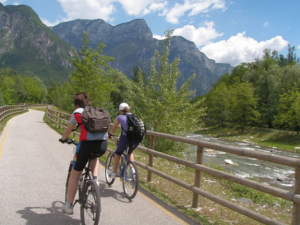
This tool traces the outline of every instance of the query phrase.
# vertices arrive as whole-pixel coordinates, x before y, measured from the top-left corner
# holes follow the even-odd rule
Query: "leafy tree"
[[[280,95],[280,99],[278,109],[278,113],[276,117],[275,118],[274,124],[279,128],[289,130],[296,131],[298,135],[300,128],[300,97],[299,88],[295,85],[292,89]]]
[[[231,86],[230,90],[231,96],[230,100],[231,104],[230,106],[231,110],[232,121],[236,124],[240,125],[242,129],[242,133],[243,132],[246,125],[253,125],[257,120],[259,116],[259,113],[257,109],[257,98],[254,97],[254,92],[252,84],[251,84],[247,82],[246,83],[242,82],[244,83],[237,83]]]
[[[211,90],[208,95],[205,101],[207,106],[208,111],[207,112],[207,117],[208,119],[207,124],[212,125],[216,125],[222,127],[223,127],[227,126],[229,121],[230,121],[230,93],[225,83],[220,83],[219,85],[212,89]]]
[[[82,42],[83,40],[83,47],[79,47],[79,53],[73,48],[71,48],[74,56],[70,59],[75,69],[70,77],[71,81],[71,84],[74,88],[74,92],[84,92],[88,93],[92,105],[102,106],[108,103],[110,99],[110,93],[114,90],[115,86],[110,76],[108,76],[108,70],[111,75],[111,69],[107,64],[114,59],[108,56],[102,55],[105,45],[100,42],[96,50],[93,50],[89,45],[90,41],[86,32],[84,32]]]
[[[67,111],[71,113],[74,109],[73,100],[74,93],[73,88],[69,82],[64,83],[66,84],[56,83],[52,82],[50,86],[48,88],[48,95],[49,103],[55,104],[58,107]]]
[[[203,114],[203,110],[199,107],[201,102],[190,103],[190,98],[194,95],[194,91],[189,90],[190,85],[195,76],[194,75],[178,89],[176,84],[181,75],[178,69],[179,57],[174,62],[170,63],[168,58],[170,51],[170,44],[172,33],[172,29],[165,32],[166,37],[164,47],[161,55],[157,50],[155,53],[155,57],[152,61],[151,68],[151,72],[147,84],[144,83],[143,78],[140,72],[138,78],[138,83],[133,82],[133,109],[135,109],[150,129],[160,132],[178,135],[183,135],[187,132],[191,132],[199,128],[200,124],[200,119]],[[156,147],[158,150],[165,151],[178,150],[179,146],[175,146],[175,142],[160,140],[156,140]]]
[[[143,82],[144,83],[145,83],[146,85],[147,81],[146,73],[141,69],[137,66],[136,65],[133,69],[133,72],[131,77],[132,81],[133,81],[137,83],[139,82],[139,76],[142,76]]]
[[[114,70],[113,72],[112,70],[110,76],[116,88],[111,92],[111,106],[106,106],[112,108],[108,108],[108,109],[112,118],[119,114],[118,108],[120,103],[125,102],[131,102],[132,97],[130,92],[132,89],[132,85],[130,80],[122,73],[118,71]]]

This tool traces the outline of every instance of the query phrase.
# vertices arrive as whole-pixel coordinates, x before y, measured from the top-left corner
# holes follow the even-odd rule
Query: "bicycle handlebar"
[[[77,144],[74,139],[70,139],[62,140],[60,137],[59,142],[60,142],[64,144],[65,143],[70,144],[68,145],[72,144],[77,145]]]

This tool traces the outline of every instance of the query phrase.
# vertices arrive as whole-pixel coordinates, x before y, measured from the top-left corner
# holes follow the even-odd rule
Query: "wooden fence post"
[[[199,145],[197,147],[197,154],[196,163],[202,165],[203,161],[203,152],[204,148]],[[195,172],[195,177],[194,186],[200,188],[201,176],[201,171],[197,170]],[[192,206],[193,208],[197,208],[198,206],[199,195],[195,193],[193,193],[193,197]]]
[[[300,205],[296,203],[293,203],[292,221],[292,225],[299,225],[300,223]],[[300,165],[297,165],[299,166],[295,168],[295,181],[294,194],[300,194]]]
[[[150,136],[150,149],[153,149],[154,151],[155,143],[155,137],[151,135]],[[154,158],[153,154],[149,154],[149,161],[148,165],[151,167],[153,167],[153,158]],[[152,180],[152,172],[148,170],[147,182],[151,182]]]

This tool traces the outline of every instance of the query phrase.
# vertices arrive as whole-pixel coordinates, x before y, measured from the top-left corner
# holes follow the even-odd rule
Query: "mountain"
[[[77,49],[82,43],[83,32],[86,31],[89,37],[91,47],[96,48],[100,41],[106,45],[104,49],[103,54],[116,58],[111,64],[112,67],[118,69],[129,77],[131,76],[133,68],[137,66],[144,70],[148,74],[150,71],[151,60],[154,56],[155,50],[162,51],[163,41],[154,39],[151,30],[143,19],[138,19],[125,23],[113,26],[100,19],[92,20],[81,20],[81,19],[58,24],[50,29],[67,43]],[[197,90],[197,95],[206,94],[210,89],[212,84],[218,80],[220,76],[228,72],[231,72],[232,68],[230,64],[220,63],[215,63],[215,61],[208,58],[191,42],[180,36],[174,36],[171,42],[170,59],[171,63],[175,58],[180,57],[179,70],[181,71],[182,77],[178,84],[179,86],[194,73],[197,75],[191,87]]]
[[[99,41],[106,45],[103,54],[116,58],[110,65],[114,68],[122,72],[128,77],[130,77],[135,66],[139,67],[149,75],[150,70],[151,60],[154,56],[155,50],[162,51],[163,41],[154,39],[151,31],[146,23],[143,19],[139,19],[113,26],[100,19],[94,20],[76,20],[62,23],[50,28],[43,24],[35,12],[29,7],[25,5],[13,6],[3,6],[0,2],[0,67],[9,67],[17,71],[21,74],[35,76],[39,77],[48,86],[52,80],[59,81],[67,81],[69,75],[72,69],[72,65],[69,59],[72,53],[71,46],[77,49],[83,45],[82,40],[83,32],[86,31],[91,41],[90,44],[93,49],[97,48]],[[206,57],[193,43],[179,36],[174,36],[171,42],[170,61],[172,62],[175,58],[180,57],[179,69],[182,73],[182,77],[178,82],[178,87],[185,81],[195,72],[196,77],[192,84],[192,89],[197,89],[197,95],[205,94],[210,90],[211,84],[217,81],[221,75],[231,71],[232,67],[228,64],[215,63],[215,61]]]
[[[50,28],[43,24],[35,12],[29,7],[25,5],[15,6],[3,6],[0,2],[0,59],[1,67],[9,67],[17,71],[21,74],[36,76],[42,79],[46,85],[48,84],[53,80],[65,81],[72,68],[69,58],[71,53],[71,47],[58,37]]]

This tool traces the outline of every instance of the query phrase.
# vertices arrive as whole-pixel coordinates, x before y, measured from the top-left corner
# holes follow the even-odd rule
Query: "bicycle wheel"
[[[95,180],[88,180],[84,185],[83,189],[82,194],[83,201],[82,202],[80,211],[81,215],[81,223],[84,225],[98,225],[100,218],[101,208],[101,204],[100,193],[99,188]]]
[[[111,152],[108,156],[106,161],[105,168],[105,176],[107,184],[110,185],[114,183],[115,179],[112,179],[110,175],[112,172],[114,161],[114,153]]]
[[[123,180],[122,182],[123,190],[127,199],[132,199],[136,196],[138,188],[138,184],[139,180],[137,167],[135,163],[130,161],[128,161],[126,165],[126,168],[124,168],[123,175]]]
[[[67,178],[65,188],[65,203],[68,202],[68,195],[67,197],[68,189],[68,183],[70,175],[72,168],[72,161],[71,161],[69,166]]]

